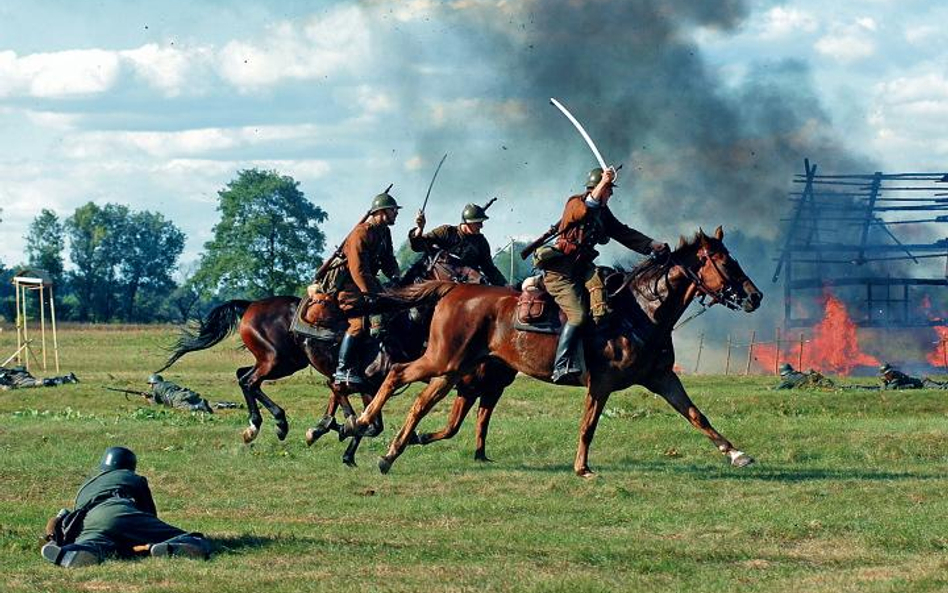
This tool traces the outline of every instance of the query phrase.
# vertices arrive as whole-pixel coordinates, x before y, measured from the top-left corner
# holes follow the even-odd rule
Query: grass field
[[[710,443],[660,400],[637,388],[613,395],[592,448],[591,464],[600,476],[583,481],[571,473],[583,392],[519,378],[499,404],[488,443],[492,465],[473,462],[473,422],[454,440],[407,450],[386,477],[374,465],[411,402],[408,393],[390,402],[384,438],[364,442],[355,470],[339,463],[344,445],[329,436],[307,449],[303,432],[321,416],[327,393],[322,378],[308,371],[265,388],[288,412],[292,430],[286,442],[277,442],[269,416],[255,445],[245,446],[238,435],[246,424],[245,410],[222,411],[210,419],[147,406],[101,388],[139,386],[160,363],[170,329],[74,329],[61,335],[64,370],[78,373],[81,385],[0,393],[0,590],[7,592],[61,591],[265,591],[269,593],[299,591],[932,591],[948,589],[948,398],[943,391],[800,393],[768,391],[772,378],[685,377],[691,396],[723,434],[759,461],[741,471],[729,467]],[[139,472],[148,477],[162,518],[187,529],[204,532],[216,540],[217,552],[211,562],[148,559],[67,571],[40,560],[37,541],[47,517],[70,501],[106,446],[125,443],[139,454]],[[213,399],[240,400],[232,371],[249,357],[230,340],[211,351],[188,356],[165,375]],[[13,352],[13,333],[0,332],[0,354]],[[441,426],[447,406],[443,403],[422,427]]]

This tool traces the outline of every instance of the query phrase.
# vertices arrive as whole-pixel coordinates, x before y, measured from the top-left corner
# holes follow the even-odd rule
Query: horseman
[[[398,281],[399,267],[394,255],[391,235],[388,227],[394,225],[400,207],[393,196],[386,191],[375,196],[366,219],[356,226],[340,248],[343,264],[334,269],[335,274],[327,277],[328,284],[338,291],[361,293],[366,296],[384,291],[377,277],[379,270],[394,282]],[[337,382],[355,389],[365,384],[359,362],[359,344],[366,332],[366,317],[353,317],[348,320],[349,326],[340,345],[337,370],[332,378]]]
[[[544,285],[568,319],[561,330],[552,377],[553,383],[568,383],[582,372],[578,348],[580,341],[580,329],[586,322],[591,312],[594,323],[601,326],[611,313],[604,294],[604,281],[594,262],[598,254],[595,247],[614,239],[626,247],[641,254],[668,252],[668,246],[620,222],[607,206],[613,192],[615,169],[594,168],[588,175],[585,193],[568,197],[559,225],[555,245],[537,252],[537,267],[544,271]],[[586,303],[588,291],[588,308]]]
[[[499,286],[507,285],[507,281],[501,272],[493,263],[490,246],[485,236],[481,233],[484,221],[488,220],[486,208],[472,203],[465,206],[461,216],[462,221],[458,226],[446,224],[438,227],[428,233],[424,233],[426,219],[423,211],[419,211],[415,220],[416,226],[408,234],[411,250],[421,253],[433,253],[440,250],[447,254],[452,260],[448,263],[453,267],[468,267],[482,274],[489,284]]]

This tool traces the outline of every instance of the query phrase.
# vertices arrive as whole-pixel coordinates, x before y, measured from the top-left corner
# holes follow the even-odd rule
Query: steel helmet
[[[879,372],[880,374],[884,374],[892,370],[892,368],[890,364],[886,362],[879,366]]]
[[[163,382],[163,377],[159,374],[155,373],[155,374],[150,375],[147,381],[148,384],[153,385],[158,383]]]
[[[779,368],[779,372],[782,377],[788,375],[794,371],[793,367],[789,363],[785,363],[781,364]]]
[[[593,189],[598,185],[602,178],[603,172],[603,168],[597,167],[590,170],[587,176],[585,184],[586,189]],[[613,183],[613,187],[617,187],[617,184]]]
[[[383,210],[391,208],[398,209],[402,208],[397,203],[394,197],[388,193],[392,186],[391,184],[386,190],[376,196],[373,200],[369,212],[371,214]]]
[[[486,213],[486,209],[476,204],[470,203],[465,206],[462,212],[462,222],[467,223],[472,223],[487,221],[489,218]]]
[[[122,469],[135,471],[137,464],[136,454],[126,447],[117,446],[108,448],[101,459],[99,467],[101,471],[117,470]]]

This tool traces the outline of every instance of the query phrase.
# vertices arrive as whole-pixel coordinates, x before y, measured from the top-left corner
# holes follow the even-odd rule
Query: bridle
[[[694,284],[699,295],[698,300],[703,307],[709,307],[719,303],[732,310],[737,310],[741,308],[744,300],[734,287],[734,281],[711,255],[706,247],[701,247],[697,253],[699,263],[710,262],[714,269],[724,282],[718,290],[711,289],[701,276],[687,266],[676,261],[673,255],[669,256],[673,265],[676,265],[682,269],[685,276]],[[710,303],[705,305],[705,298],[710,299]]]

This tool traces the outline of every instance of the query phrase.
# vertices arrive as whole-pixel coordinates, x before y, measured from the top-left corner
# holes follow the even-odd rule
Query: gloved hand
[[[379,338],[384,332],[382,320],[382,315],[378,314],[379,315],[372,315],[369,317],[370,321],[370,329],[369,333],[372,338]]]

